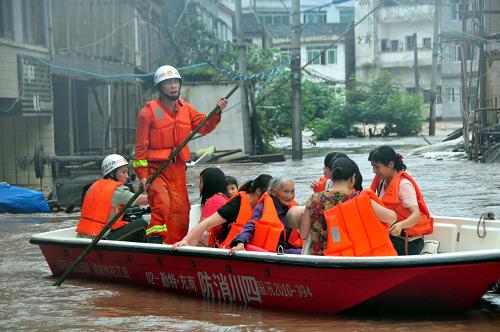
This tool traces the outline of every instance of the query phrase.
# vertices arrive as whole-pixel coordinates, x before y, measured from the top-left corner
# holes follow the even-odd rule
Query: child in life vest
[[[236,179],[232,176],[226,176],[226,189],[229,196],[230,197],[231,197],[238,193],[238,183]]]
[[[125,185],[129,177],[128,172],[128,163],[126,159],[116,153],[108,156],[103,160],[102,165],[103,179],[98,180],[92,184],[85,194],[82,207],[81,218],[76,230],[79,237],[94,237],[98,235],[106,225],[134,195]],[[129,222],[122,221],[123,214],[113,225],[109,233],[103,238],[110,240],[120,240],[138,242],[145,242],[146,228],[148,224],[144,219],[138,218]],[[146,195],[140,195],[133,204],[146,205],[148,202]]]
[[[338,158],[332,165],[332,175],[333,183],[332,188],[326,191],[313,194],[307,201],[305,210],[300,225],[300,234],[301,238],[306,239],[310,236],[310,240],[306,242],[307,247],[302,254],[319,255],[324,255],[326,254],[330,233],[327,226],[325,212],[343,203],[354,199],[360,195],[360,192],[353,190],[356,182],[356,175],[359,169],[355,162],[348,158]],[[371,199],[370,201],[372,205],[364,208],[372,209],[375,215],[381,222],[388,223],[394,222],[396,218],[395,212],[385,208]],[[387,238],[387,229],[382,229],[386,236]],[[367,234],[368,238],[374,234]],[[340,237],[339,242],[345,240]]]
[[[426,205],[421,192],[418,186],[411,176],[405,172],[406,166],[403,162],[403,156],[397,153],[389,146],[380,146],[370,153],[368,159],[371,163],[373,170],[376,175],[371,185],[371,189],[380,197],[384,205],[397,213],[397,222],[393,223],[389,229],[391,240],[395,248],[399,255],[415,255],[420,253],[424,244],[423,235],[432,233],[433,229],[433,220]]]
[[[319,192],[327,190],[331,188],[332,184],[331,175],[332,177],[331,170],[331,164],[335,159],[348,156],[343,153],[337,152],[331,152],[326,155],[324,159],[323,174],[324,176],[317,180],[313,181],[310,187],[315,192]]]
[[[297,231],[289,228],[286,216],[288,211],[291,206],[296,205],[295,199],[295,189],[293,180],[287,177],[279,176],[272,180],[267,194],[262,197],[260,203],[255,207],[251,220],[247,223],[236,237],[230,244],[231,249],[230,254],[245,249],[245,245],[250,244],[258,248],[271,252],[276,252],[281,245],[285,253],[294,254],[300,254],[302,243]]]
[[[222,170],[215,167],[211,167],[203,170],[200,174],[200,178],[199,187],[201,199],[201,204],[202,208],[200,218],[200,222],[214,214],[222,206],[228,201],[228,195],[226,191],[226,177]],[[206,233],[201,241],[202,245],[208,245],[208,233]],[[212,236],[218,237],[220,234],[220,227],[212,232]]]
[[[252,211],[261,197],[267,190],[272,176],[265,174],[261,174],[253,180],[248,181],[241,185],[237,194],[231,197],[229,201],[221,207],[215,213],[203,220],[192,229],[188,233],[182,240],[173,245],[173,249],[184,246],[194,246],[199,243],[204,233],[217,227],[221,226],[219,238],[213,243],[209,241],[209,246],[218,246],[223,247],[228,244],[252,216]]]

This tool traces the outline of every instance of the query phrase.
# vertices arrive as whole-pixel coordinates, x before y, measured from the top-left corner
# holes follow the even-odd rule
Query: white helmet
[[[182,83],[182,79],[178,71],[175,67],[167,65],[165,65],[160,67],[155,71],[154,78],[154,85],[156,88],[160,82],[170,79],[178,78]]]
[[[102,166],[101,165],[103,176],[105,176],[114,170],[124,165],[128,165],[128,163],[126,159],[122,156],[117,154],[112,154],[103,159]]]

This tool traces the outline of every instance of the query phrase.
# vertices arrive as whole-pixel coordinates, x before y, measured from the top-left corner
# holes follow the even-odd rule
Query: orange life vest
[[[122,182],[117,181],[110,179],[101,179],[92,184],[85,195],[83,202],[80,221],[76,229],[77,233],[86,235],[97,236],[109,221],[110,214],[112,210],[112,196],[118,186],[123,186]],[[123,215],[112,225],[112,231],[127,225],[122,220]]]
[[[317,185],[313,187],[313,190],[315,193],[325,191],[326,189],[326,184],[328,180],[328,179],[324,177],[322,177],[317,181]]]
[[[191,112],[183,109],[192,107],[181,99],[179,99],[180,104],[182,105],[180,109],[174,112],[170,112],[164,109],[164,106],[160,103],[158,99],[154,99],[146,103],[145,108],[150,109],[151,119],[149,143],[149,149],[147,153],[147,160],[154,161],[163,161],[169,158],[174,149],[181,145],[190,134],[192,130],[191,126],[192,121],[190,116]],[[187,145],[185,145],[177,156],[183,162],[190,160],[190,151]]]
[[[258,204],[263,203],[263,210],[261,218],[258,220],[254,220],[255,226],[254,234],[249,243],[250,244],[270,252],[275,252],[278,246],[280,237],[283,231],[285,231],[284,238],[286,242],[286,230],[283,224],[279,218],[272,197],[266,192],[259,200]],[[302,246],[303,242],[299,235],[297,230],[291,230],[287,243],[296,248],[300,248]],[[289,207],[298,205],[294,200]]]
[[[405,229],[406,235],[413,237],[432,233],[434,220],[430,215],[422,194],[418,186],[411,176],[401,170],[397,175],[392,178],[385,191],[382,201],[386,207],[396,212],[398,222],[406,219],[411,214],[409,210],[403,206],[399,196],[400,181],[404,178],[409,180],[415,189],[417,198],[418,205],[420,212],[421,218],[419,222],[411,228]],[[380,181],[379,177],[376,175],[371,185],[371,190],[376,191],[379,185]]]
[[[326,256],[398,256],[394,248],[390,239],[387,227],[377,218],[371,205],[371,198],[382,205],[382,203],[372,190],[364,190],[359,195],[328,210],[323,213],[327,224],[328,236],[327,247],[323,254]]]
[[[232,222],[229,226],[229,230],[228,234],[224,240],[219,246],[221,248],[228,248],[232,240],[236,237],[247,222],[251,219],[253,212],[250,201],[246,192],[240,191],[229,199],[228,202],[232,200],[237,197],[241,197],[239,212],[235,222]],[[212,246],[218,243],[219,239],[212,238],[209,234],[209,241],[208,245]]]

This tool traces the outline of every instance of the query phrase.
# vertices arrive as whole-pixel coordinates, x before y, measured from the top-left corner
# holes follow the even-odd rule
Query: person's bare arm
[[[182,240],[178,242],[173,245],[173,250],[181,246],[185,246],[189,245],[193,246],[198,244],[202,237],[204,232],[216,226],[223,224],[226,220],[217,212],[199,222]]]
[[[391,224],[395,222],[397,220],[397,216],[396,212],[385,207],[373,200],[371,200],[371,204],[375,214],[378,219],[383,222],[387,224]]]
[[[421,217],[420,211],[418,205],[414,206],[412,206],[407,208],[411,212],[410,216],[403,220],[393,225],[389,230],[390,234],[396,236],[400,234],[403,229],[411,228],[415,225],[420,221]]]
[[[306,207],[302,216],[300,225],[299,232],[301,239],[306,239],[308,236],[310,232],[311,229],[310,208]]]

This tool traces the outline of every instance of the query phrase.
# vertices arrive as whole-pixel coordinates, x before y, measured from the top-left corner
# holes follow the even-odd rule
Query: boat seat
[[[485,236],[481,238],[478,233],[477,225],[462,225],[460,232],[460,236],[459,241],[457,244],[457,251],[483,250],[488,249],[494,249],[500,247],[500,228],[495,227],[491,227],[487,228]],[[484,234],[481,226],[479,231],[480,235]]]
[[[455,225],[436,222],[435,221],[433,233],[425,236],[425,240],[435,240],[439,242],[439,247],[438,252],[441,253],[455,252],[456,251],[458,227]]]

